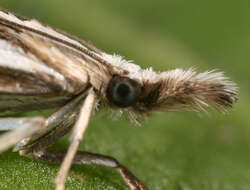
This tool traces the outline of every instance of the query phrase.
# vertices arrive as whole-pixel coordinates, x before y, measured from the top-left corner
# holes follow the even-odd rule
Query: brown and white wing
[[[6,11],[0,10],[0,113],[4,114],[9,113],[54,107],[64,103],[68,100],[82,92],[91,85],[97,88],[102,85],[103,79],[107,78],[108,74],[105,66],[101,65],[98,59],[98,55],[77,41],[64,34],[57,31],[34,20],[26,20]],[[87,51],[85,53],[78,50],[78,49]]]

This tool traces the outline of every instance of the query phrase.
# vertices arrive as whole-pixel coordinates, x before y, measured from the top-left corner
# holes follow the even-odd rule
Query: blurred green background
[[[111,53],[117,53],[122,55],[145,68],[152,65],[155,70],[166,70],[178,67],[186,68],[195,67],[200,72],[215,68],[222,71],[240,86],[240,92],[239,101],[227,115],[223,115],[213,112],[208,116],[204,115],[200,117],[193,113],[163,113],[154,115],[140,127],[134,126],[124,119],[114,121],[106,114],[98,114],[93,117],[87,134],[82,144],[81,149],[113,156],[130,169],[152,190],[250,190],[250,116],[249,105],[250,90],[249,86],[250,72],[250,4],[249,0],[213,0],[207,1],[187,0],[112,0],[106,1],[94,0],[0,0],[0,6],[32,18],[36,18],[43,22],[90,41],[99,48]],[[8,151],[0,155],[0,189],[13,189],[36,190],[54,189],[53,181],[58,169],[58,165],[36,161],[21,157],[16,153]],[[104,190],[118,190],[129,189],[115,170],[97,166],[80,166],[74,165],[67,180],[67,189]],[[67,148],[69,143],[67,137],[56,144],[54,148]]]

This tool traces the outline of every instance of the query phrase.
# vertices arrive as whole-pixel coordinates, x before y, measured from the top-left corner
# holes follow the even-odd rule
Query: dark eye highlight
[[[114,76],[110,81],[108,85],[107,92],[107,98],[109,101],[117,106],[122,107],[128,107],[134,104],[137,100],[141,90],[141,87],[139,83],[129,78],[125,77],[118,76]]]

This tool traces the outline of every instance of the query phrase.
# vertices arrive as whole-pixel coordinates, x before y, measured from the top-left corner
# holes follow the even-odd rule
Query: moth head
[[[113,108],[115,112],[121,113],[121,112],[127,116],[134,121],[138,122],[146,115],[151,111],[151,107],[156,103],[158,99],[160,94],[159,92],[160,88],[159,84],[153,84],[141,83],[141,81],[135,78],[131,78],[127,76],[114,75],[109,82],[106,91],[106,95],[107,99]]]
[[[229,80],[222,72],[210,71],[198,73],[191,69],[186,70],[178,69],[165,72],[156,72],[151,69],[141,69],[139,66],[132,63],[123,61],[120,57],[115,57],[121,59],[121,61],[112,65],[116,68],[116,73],[113,75],[108,83],[106,90],[106,97],[114,112],[117,116],[123,114],[136,123],[140,123],[142,120],[153,112],[158,111],[177,111],[186,110],[198,112],[207,112],[209,107],[213,107],[220,111],[224,112],[236,102],[238,90],[237,85]]]

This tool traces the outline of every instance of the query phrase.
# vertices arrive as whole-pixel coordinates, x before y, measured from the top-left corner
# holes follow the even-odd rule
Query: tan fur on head
[[[226,108],[231,107],[233,103],[235,103],[237,99],[237,88],[235,83],[231,82],[228,78],[224,76],[222,72],[209,71],[202,73],[198,74],[191,69],[186,71],[180,69],[176,69],[162,74],[162,87],[160,96],[158,102],[159,107],[162,107],[168,110],[171,109],[178,109],[182,108],[197,111],[206,111],[209,106],[212,106],[222,111]]]
[[[131,107],[121,109],[116,107],[113,114],[119,116],[124,114],[127,117],[134,122],[139,124],[143,119],[155,111],[179,111],[184,110],[186,111],[207,112],[211,106],[221,112],[225,112],[229,108],[237,101],[238,88],[236,84],[230,81],[222,72],[218,72],[214,70],[208,71],[201,73],[197,73],[192,69],[185,70],[181,69],[177,69],[164,72],[155,72],[152,68],[142,69],[131,61],[124,60],[121,56],[104,54],[105,59],[114,67],[117,75],[121,75],[129,78],[135,80],[140,83],[142,87],[140,95],[137,102]],[[126,74],[122,74],[126,70]]]
[[[231,108],[233,104],[237,101],[237,88],[236,84],[230,81],[222,72],[210,71],[198,74],[191,69],[185,71],[181,69],[176,69],[167,72],[163,72],[158,74],[159,77],[158,80],[152,83],[149,81],[145,81],[143,87],[142,94],[139,101],[132,107],[127,109],[128,112],[126,114],[131,119],[137,122],[154,111],[173,111],[188,110],[198,112],[208,112],[209,107],[213,107],[219,111],[225,112],[227,108]]]

